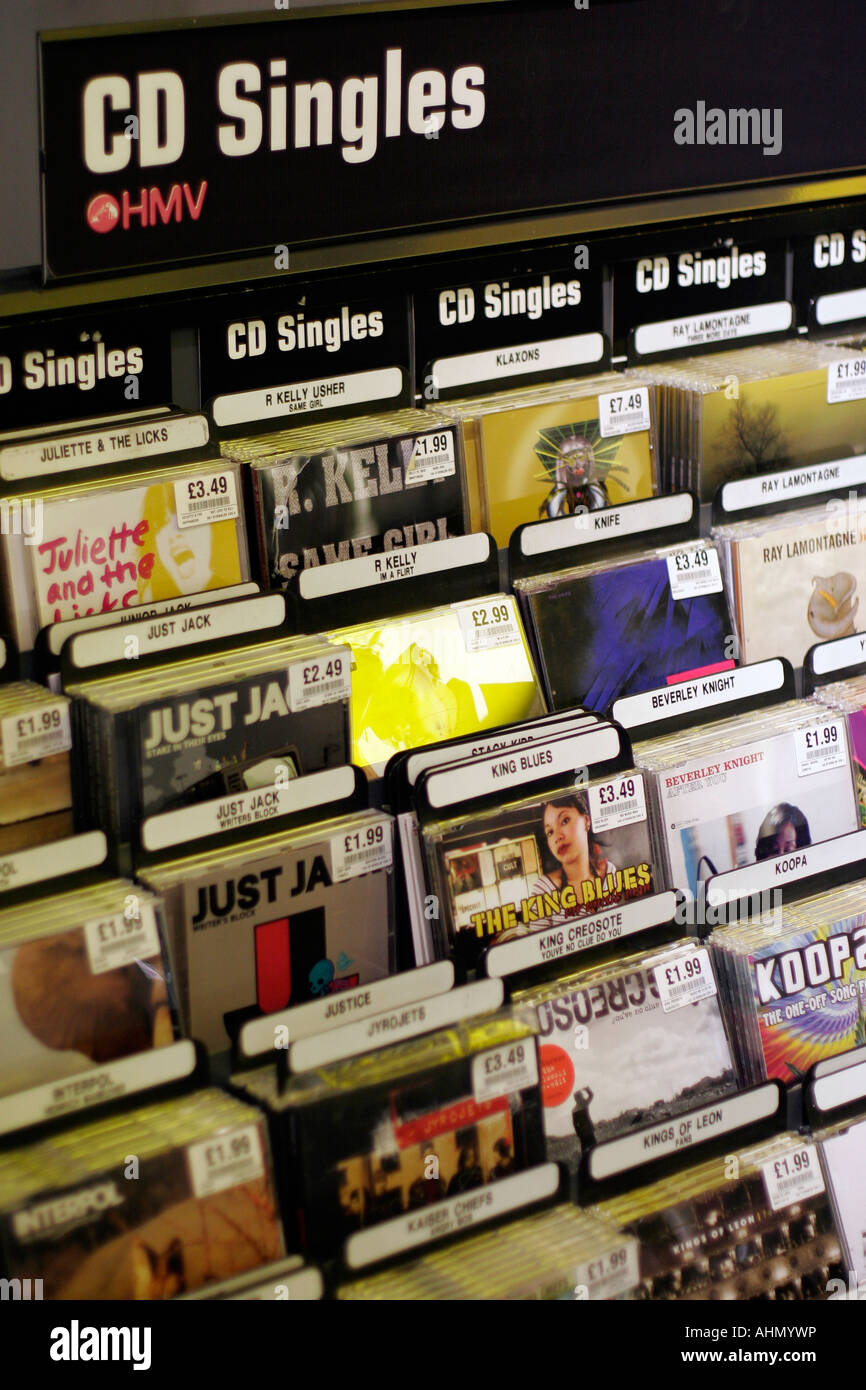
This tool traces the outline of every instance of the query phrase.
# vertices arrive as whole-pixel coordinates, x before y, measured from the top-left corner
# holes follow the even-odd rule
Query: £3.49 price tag
[[[718,553],[712,547],[701,546],[676,552],[666,558],[672,599],[679,600],[719,592],[723,589]]]
[[[472,1059],[471,1080],[473,1097],[478,1103],[531,1086],[538,1082],[538,1071],[535,1041],[531,1037],[520,1041],[506,1044],[477,1055]]]
[[[655,967],[654,973],[659,999],[665,1013],[670,1012],[716,994],[717,988],[711,965],[708,950],[701,948],[683,955],[669,964]]]
[[[392,834],[392,823],[388,820],[382,820],[331,837],[332,878],[334,882],[340,882],[361,874],[389,868],[393,861]]]
[[[116,913],[84,923],[85,942],[92,974],[99,974],[159,955],[160,945],[153,904],[141,903],[135,914]]]
[[[609,829],[621,827],[646,819],[646,805],[643,776],[639,773],[630,773],[599,786],[591,786],[587,789],[591,821],[594,833],[600,834]]]
[[[474,652],[512,645],[520,641],[514,609],[507,598],[459,606],[458,616],[467,652]]]
[[[178,480],[174,485],[177,525],[184,528],[237,518],[239,513],[235,475],[229,471]]]
[[[804,1144],[774,1160],[767,1161],[761,1168],[769,1203],[773,1211],[779,1211],[795,1203],[825,1192],[825,1186],[816,1148],[811,1144]]]
[[[293,663],[289,669],[289,703],[292,711],[296,712],[349,697],[351,693],[351,652],[349,648],[337,647],[314,660]]]
[[[841,721],[836,720],[795,730],[795,747],[798,777],[803,777],[816,773],[846,766],[848,762],[848,750],[844,727]]]
[[[866,398],[866,353],[850,359],[840,359],[829,364],[827,370],[827,402],[831,404]]]
[[[6,716],[0,723],[0,736],[2,743],[3,764],[8,768],[56,754],[68,751],[72,745],[69,706],[65,700],[41,706],[29,714]]]
[[[419,436],[415,440],[411,456],[405,467],[405,483],[406,487],[438,480],[455,475],[456,469],[453,430],[445,429]]]
[[[650,393],[648,388],[642,387],[600,395],[598,399],[598,413],[600,434],[604,438],[640,431],[649,430],[651,426],[649,398]]]
[[[236,1185],[253,1181],[265,1174],[260,1132],[256,1124],[239,1127],[188,1146],[187,1151],[193,1193],[196,1198],[207,1197]]]

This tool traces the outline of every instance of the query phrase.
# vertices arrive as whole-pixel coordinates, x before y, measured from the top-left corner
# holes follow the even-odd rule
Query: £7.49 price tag
[[[56,754],[68,751],[72,745],[69,706],[67,700],[60,700],[55,704],[47,704],[37,708],[30,714],[6,716],[0,723],[0,737],[2,741],[3,764],[8,768]]]
[[[293,713],[349,697],[351,693],[351,649],[343,647],[337,647],[313,660],[293,663],[289,668],[289,704]]]
[[[474,652],[508,646],[520,641],[514,610],[509,599],[503,598],[497,600],[482,602],[471,605],[461,605],[457,610],[467,652]]]
[[[412,454],[405,468],[405,487],[438,480],[452,476],[456,473],[456,462],[453,433],[449,428],[420,436],[415,439]]]
[[[238,518],[239,513],[235,476],[233,472],[228,471],[179,480],[174,482],[175,503],[178,527],[183,528]]]
[[[798,776],[801,777],[845,766],[848,762],[848,750],[844,727],[840,720],[817,723],[813,726],[795,730],[795,748]]]
[[[261,1138],[258,1125],[249,1124],[189,1145],[187,1151],[193,1193],[196,1198],[203,1198],[243,1183],[251,1182],[265,1174]]]
[[[339,834],[331,837],[332,878],[334,882],[341,882],[364,873],[390,868],[393,861],[392,834],[392,823],[387,819],[363,826],[356,830]]]
[[[712,547],[700,546],[695,548],[684,549],[668,556],[667,563],[671,593],[674,601],[723,591],[723,585],[718,554]]]
[[[599,786],[591,786],[587,789],[591,821],[594,833],[600,834],[609,829],[628,825],[646,819],[646,805],[643,776],[639,773],[630,773]]]
[[[650,393],[648,388],[642,387],[600,395],[598,399],[598,413],[600,434],[604,438],[651,429],[650,408]]]
[[[769,1203],[773,1211],[782,1210],[792,1204],[823,1193],[825,1186],[816,1148],[813,1144],[804,1144],[776,1159],[767,1161],[761,1168]]]
[[[665,1013],[670,1012],[716,994],[717,988],[708,952],[704,947],[684,954],[669,964],[655,967],[654,974],[659,999]]]
[[[524,1040],[507,1044],[476,1055],[472,1060],[471,1079],[473,1097],[478,1103],[531,1086],[538,1082],[538,1070],[535,1040],[531,1037]]]
[[[849,359],[840,359],[829,364],[827,370],[827,402],[831,404],[860,399],[866,397],[866,354],[859,354]]]

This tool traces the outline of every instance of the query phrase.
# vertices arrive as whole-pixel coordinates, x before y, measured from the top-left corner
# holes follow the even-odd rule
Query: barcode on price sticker
[[[598,412],[600,433],[603,438],[646,430],[651,428],[649,397],[649,390],[645,387],[601,395],[598,398]]]
[[[331,837],[332,878],[334,882],[341,882],[358,875],[390,867],[393,861],[392,838],[392,821],[383,819]]]
[[[453,431],[446,429],[419,436],[415,439],[411,455],[405,466],[405,486],[410,487],[414,485],[438,480],[455,475],[456,465]]]
[[[575,1298],[582,1298],[593,1301],[613,1298],[636,1287],[640,1280],[637,1241],[629,1241],[593,1260],[579,1263],[575,1270]]]
[[[866,354],[855,357],[835,361],[828,365],[827,374],[827,402],[831,404],[859,399],[866,397]]]
[[[472,1059],[471,1082],[473,1096],[476,1102],[481,1102],[535,1085],[538,1081],[538,1071],[535,1038],[528,1038],[518,1042],[510,1043],[477,1055]]]
[[[795,730],[795,746],[798,776],[802,777],[848,765],[848,750],[845,730],[842,722],[837,720]]]
[[[351,650],[345,647],[336,647],[316,659],[295,663],[289,667],[289,703],[292,713],[350,697],[351,692]]]
[[[667,563],[671,595],[674,601],[723,591],[723,587],[718,554],[712,547],[700,546],[695,548],[686,549],[667,556]]]
[[[42,705],[29,714],[7,716],[0,723],[0,737],[2,741],[2,759],[4,767],[9,768],[52,755],[68,751],[72,745],[69,706],[65,700],[52,704]]]
[[[188,1146],[187,1153],[193,1194],[197,1198],[207,1197],[231,1187],[256,1180],[264,1175],[264,1164],[261,1137],[257,1125],[252,1124],[234,1129]]]
[[[145,902],[139,904],[134,913],[117,913],[83,923],[85,941],[91,972],[96,975],[156,956],[161,951],[153,904]]]
[[[670,1012],[716,994],[717,988],[710,962],[708,951],[702,948],[683,955],[669,964],[656,967],[654,973],[659,999],[665,1012]]]
[[[189,527],[237,518],[239,513],[234,472],[221,472],[176,481],[174,486],[177,523],[180,528]]]
[[[474,652],[512,645],[520,641],[515,612],[510,599],[504,598],[496,600],[458,607],[458,616],[467,652]]]
[[[815,1146],[810,1144],[804,1144],[774,1160],[770,1160],[761,1167],[769,1203],[773,1211],[779,1211],[792,1204],[823,1193],[825,1186]]]
[[[599,786],[591,786],[587,788],[590,813],[593,832],[599,835],[609,829],[628,825],[646,819],[646,804],[643,777],[641,773],[632,773]]]

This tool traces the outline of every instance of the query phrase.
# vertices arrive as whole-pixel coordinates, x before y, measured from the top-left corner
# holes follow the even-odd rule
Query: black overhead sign
[[[861,205],[856,211],[840,208],[827,209],[823,225],[810,235],[798,238],[794,244],[794,285],[802,321],[822,333],[835,329],[844,334],[852,324],[866,322],[866,211]]]
[[[861,0],[820,7],[811,0],[630,0],[594,0],[584,6],[560,3],[433,6],[346,11],[338,17],[291,10],[254,21],[42,35],[41,72],[45,270],[49,276],[92,274],[461,221],[704,187],[756,182],[862,167]],[[808,69],[809,100],[803,101],[803,65]]]

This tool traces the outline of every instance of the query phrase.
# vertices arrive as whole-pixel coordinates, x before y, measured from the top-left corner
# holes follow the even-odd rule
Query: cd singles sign
[[[773,0],[749,8],[747,30],[732,22],[728,6],[693,5],[685,0],[638,0],[627,6],[599,0],[582,7],[559,3],[430,4],[298,13],[291,7],[239,22],[66,32],[40,36],[43,181],[44,269],[47,276],[85,275],[311,244],[671,191],[766,180],[863,165],[848,3],[817,16],[813,0]],[[683,100],[691,94],[714,107],[721,73],[736,73],[735,120],[725,127],[725,139],[683,138]],[[803,105],[794,63],[766,63],[790,30],[810,54],[812,102]],[[659,56],[659,37],[671,32],[688,55],[689,89],[684,93],[678,67]],[[774,113],[774,140],[761,138],[760,113]]]

